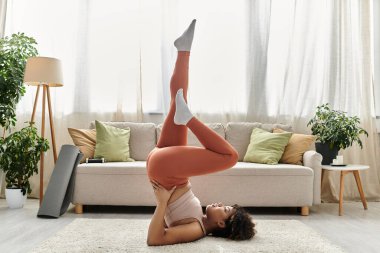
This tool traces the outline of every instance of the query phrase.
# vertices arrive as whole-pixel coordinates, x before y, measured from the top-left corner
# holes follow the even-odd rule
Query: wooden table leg
[[[362,187],[361,181],[360,177],[359,172],[358,170],[354,170],[353,172],[356,182],[360,195],[363,206],[366,211],[367,209],[367,204]]]
[[[339,215],[340,217],[343,213],[343,199],[344,183],[344,173],[345,172],[341,171],[340,180],[340,186],[339,203]]]
[[[325,170],[323,168],[321,171],[321,190],[320,194],[322,194],[322,186],[324,174],[325,174]]]
[[[322,188],[323,176],[325,175],[325,171],[326,170],[322,169],[321,182],[321,186]]]

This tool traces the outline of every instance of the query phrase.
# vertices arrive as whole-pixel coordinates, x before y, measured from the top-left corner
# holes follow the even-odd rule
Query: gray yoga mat
[[[76,171],[76,168],[80,161],[83,156],[78,147],[71,145],[62,145],[57,161],[49,182],[48,186],[44,195],[42,203],[37,213],[37,217],[44,218],[57,218],[67,211],[73,195]]]

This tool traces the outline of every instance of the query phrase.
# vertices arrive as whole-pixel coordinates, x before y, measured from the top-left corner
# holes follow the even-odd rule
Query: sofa
[[[301,207],[301,215],[308,215],[310,206],[320,204],[321,172],[321,166],[322,156],[311,148],[303,154],[303,165],[285,164],[279,164],[273,165],[243,162],[243,158],[248,147],[252,130],[257,127],[269,131],[275,128],[280,128],[286,131],[292,131],[292,126],[280,124],[267,124],[247,122],[230,122],[224,125],[220,123],[207,123],[206,125],[228,141],[239,152],[239,159],[236,165],[229,169],[217,173],[193,177],[190,180],[194,194],[198,197],[203,206],[216,202],[222,202],[227,205],[237,204],[247,207]],[[161,133],[162,124],[126,122],[103,122],[114,127],[124,128],[129,127],[131,131],[130,142],[130,154],[135,162],[83,163],[78,166],[75,171],[75,183],[72,202],[75,206],[75,213],[83,213],[83,205],[156,206],[156,201],[146,171],[146,159],[150,151],[154,148]],[[188,145],[202,146],[193,133],[189,129],[188,134]],[[95,129],[95,122],[90,123],[90,129]]]

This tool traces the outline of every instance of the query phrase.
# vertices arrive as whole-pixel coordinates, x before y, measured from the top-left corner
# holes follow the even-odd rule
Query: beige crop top
[[[199,199],[192,193],[191,189],[188,191],[179,198],[167,206],[166,211],[164,218],[166,223],[168,227],[171,227],[171,224],[177,221],[188,218],[196,218],[199,222],[202,228],[204,235],[207,235],[202,221],[203,213],[201,205]]]

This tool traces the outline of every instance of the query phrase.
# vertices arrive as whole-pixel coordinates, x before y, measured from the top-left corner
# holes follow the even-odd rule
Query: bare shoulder
[[[190,223],[186,224],[179,225],[168,228],[165,229],[165,233],[164,235],[163,242],[158,244],[159,245],[163,245],[180,243],[191,242],[202,238],[204,235],[202,228],[198,221],[195,221]]]

